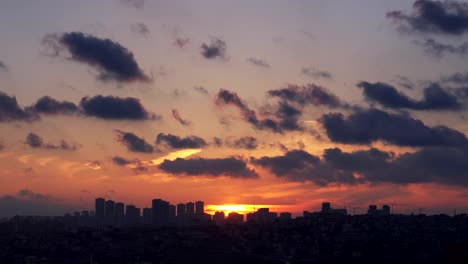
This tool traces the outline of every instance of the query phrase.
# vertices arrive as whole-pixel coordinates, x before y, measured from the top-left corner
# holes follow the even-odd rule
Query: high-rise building
[[[124,205],[123,203],[119,202],[115,204],[115,223],[118,225],[123,225],[125,220]]]
[[[180,203],[178,204],[177,205],[177,216],[182,216],[186,214],[186,205],[184,203]]]
[[[322,205],[322,211],[320,212],[325,213],[329,213],[331,209],[331,205],[330,202],[323,202]]]
[[[152,222],[152,211],[151,213],[152,209],[150,208],[144,208],[143,211],[143,224],[148,225],[150,225]]]
[[[170,223],[175,223],[176,217],[176,206],[171,204],[169,204],[169,208],[168,221]]]
[[[368,215],[376,215],[378,214],[377,205],[369,205],[368,211]]]
[[[186,214],[191,215],[193,215],[195,213],[195,209],[194,206],[195,206],[193,202],[188,202],[186,205]]]
[[[389,205],[383,205],[382,210],[382,214],[385,215],[390,215],[391,213],[391,209]]]
[[[126,224],[132,226],[138,225],[140,222],[140,208],[138,208],[133,205],[127,205],[126,208],[126,215],[125,220],[126,218]]]
[[[114,225],[115,213],[115,202],[111,200],[107,200],[105,203],[105,212],[106,224],[109,225]]]
[[[242,224],[244,219],[244,216],[241,214],[235,212],[231,212],[230,214],[229,212],[227,219],[226,218],[226,223],[232,224],[235,225]]]
[[[213,221],[215,222],[215,224],[219,226],[223,226],[225,223],[225,213],[222,211],[219,211],[215,212],[215,213],[213,217]]]
[[[195,204],[195,213],[198,214],[204,214],[204,202],[202,201],[197,201]]]
[[[105,218],[105,199],[103,198],[97,198],[95,201],[95,210],[96,222],[99,224],[104,224]]]
[[[168,223],[169,217],[169,204],[168,202],[161,199],[153,199],[152,202],[152,216],[153,222],[152,220],[153,225],[160,226],[165,225]]]

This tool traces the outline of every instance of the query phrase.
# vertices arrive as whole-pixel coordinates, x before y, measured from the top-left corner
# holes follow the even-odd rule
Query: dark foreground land
[[[468,216],[462,215],[451,217],[445,215],[433,216],[384,216],[380,217],[354,216],[311,215],[305,218],[261,224],[251,222],[238,225],[177,227],[154,228],[149,226],[127,227],[100,227],[71,225],[60,218],[45,218],[23,217],[19,219],[6,221],[0,224],[0,263],[168,263],[336,263],[468,263]]]

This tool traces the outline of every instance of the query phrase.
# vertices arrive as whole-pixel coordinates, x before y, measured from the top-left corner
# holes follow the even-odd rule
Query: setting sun
[[[221,205],[206,205],[205,210],[208,214],[213,214],[217,211],[223,211],[226,215],[230,213],[231,212],[236,212],[242,214],[244,214],[256,211],[258,208],[269,207],[267,208],[272,208],[275,206],[271,205],[264,205],[244,204],[225,204]]]

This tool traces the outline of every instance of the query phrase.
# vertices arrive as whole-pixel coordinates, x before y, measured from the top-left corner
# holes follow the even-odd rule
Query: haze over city
[[[338,208],[357,208],[359,214],[365,214],[369,204],[390,205],[396,213],[452,214],[455,208],[459,213],[468,213],[468,109],[468,75],[466,61],[468,53],[468,3],[464,1],[395,0],[323,1],[282,1],[278,0],[234,1],[205,0],[201,1],[117,0],[93,1],[26,1],[2,0],[0,7],[0,218],[18,215],[56,215],[94,209],[96,196],[141,207],[151,207],[152,199],[161,198],[173,204],[202,200],[209,215],[216,211],[248,213],[265,206],[276,212],[290,212],[296,217],[305,211],[319,211],[324,201],[330,201]]]

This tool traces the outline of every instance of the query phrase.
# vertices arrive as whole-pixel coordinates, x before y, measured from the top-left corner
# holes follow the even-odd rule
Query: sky
[[[468,124],[467,120],[468,90],[468,2],[418,0],[300,1],[258,0],[254,1],[184,0],[175,1],[141,0],[25,1],[5,0],[0,3],[0,206],[0,217],[18,214],[62,214],[66,211],[92,209],[96,196],[149,208],[152,199],[161,198],[173,203],[203,200],[210,210],[247,205],[269,206],[273,211],[301,214],[303,210],[317,211],[323,201],[330,201],[335,208],[356,208],[357,213],[364,213],[369,204],[392,204],[395,212],[408,213],[422,211],[429,214],[460,212],[468,213]]]

